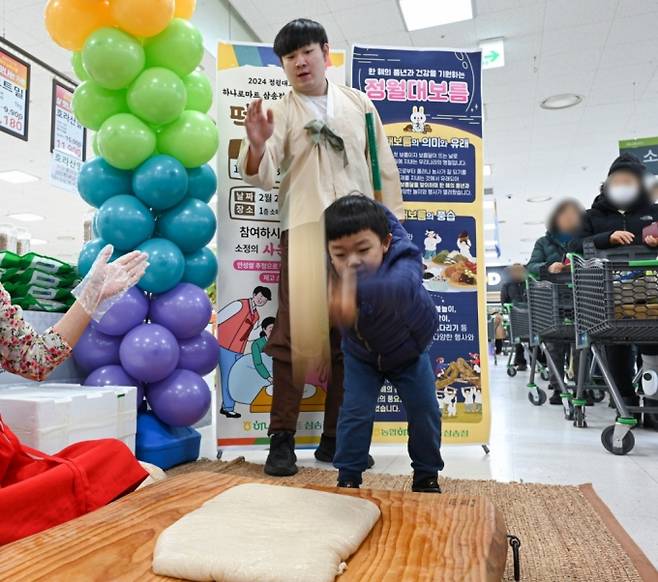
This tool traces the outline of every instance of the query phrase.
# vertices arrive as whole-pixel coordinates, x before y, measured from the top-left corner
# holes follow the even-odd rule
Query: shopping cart
[[[525,347],[529,345],[530,337],[529,308],[527,303],[516,302],[518,303],[506,304],[504,307],[508,316],[510,342],[512,346],[508,359],[507,366],[507,372],[508,376],[513,377],[517,375],[517,370],[513,364],[515,353],[515,346],[520,343]],[[539,362],[535,362],[531,352],[529,349],[531,362],[531,369],[538,368],[542,379],[548,382],[549,376],[549,370]],[[543,394],[543,401],[547,400],[545,392]],[[541,398],[540,393],[537,398]]]
[[[658,344],[658,262],[655,258],[655,252],[647,256],[647,247],[630,247],[603,252],[594,252],[589,244],[585,249],[586,256],[596,255],[587,259],[574,255],[571,259],[574,287],[576,339],[578,349],[590,348],[595,362],[600,370],[618,412],[618,417],[614,424],[605,428],[600,436],[605,449],[617,455],[625,455],[634,448],[635,439],[631,430],[638,424],[633,414],[658,413],[658,406],[628,406],[624,401],[610,372],[603,349],[607,345]],[[581,402],[584,371],[582,365],[579,374],[577,401]]]
[[[532,350],[532,361],[528,386],[528,400],[535,405],[542,405],[546,400],[546,393],[534,383],[535,371],[540,351],[544,354],[549,371],[555,379],[560,389],[565,416],[569,421],[574,419],[574,407],[572,403],[572,390],[565,384],[563,371],[559,370],[547,346],[547,342],[571,344],[575,338],[573,289],[570,273],[548,275],[543,281],[530,277],[527,282],[530,335],[529,343]]]

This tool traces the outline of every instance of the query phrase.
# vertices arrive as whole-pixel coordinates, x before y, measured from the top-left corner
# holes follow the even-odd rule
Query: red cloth
[[[115,439],[107,439],[81,442],[67,447],[56,455],[50,456],[23,445],[0,419],[0,545],[14,541],[68,521],[105,505],[124,494],[134,490],[148,475],[125,444]]]
[[[240,299],[241,307],[240,311],[218,326],[219,345],[223,348],[229,350],[235,353],[244,353],[252,330],[259,320],[260,316],[256,308],[252,311],[249,299]]]

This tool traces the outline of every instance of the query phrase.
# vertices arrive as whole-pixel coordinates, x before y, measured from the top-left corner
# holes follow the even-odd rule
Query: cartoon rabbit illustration
[[[412,131],[418,133],[425,133],[426,125],[425,123],[427,119],[424,110],[424,106],[416,107],[418,106],[413,106],[412,113],[410,118],[412,123]]]

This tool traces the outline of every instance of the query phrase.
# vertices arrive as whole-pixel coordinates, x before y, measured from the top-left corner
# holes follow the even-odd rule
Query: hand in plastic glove
[[[148,254],[138,251],[133,251],[124,255],[111,263],[108,262],[113,252],[113,245],[107,245],[99,254],[88,274],[73,292],[82,308],[95,320],[99,321],[114,303],[130,288],[140,280],[148,265],[147,260]]]

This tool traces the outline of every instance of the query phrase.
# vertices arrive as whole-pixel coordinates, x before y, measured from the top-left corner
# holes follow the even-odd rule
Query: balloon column
[[[54,42],[73,52],[72,65],[81,82],[73,96],[73,112],[82,125],[96,132],[93,143],[97,157],[83,164],[78,183],[79,195],[97,210],[93,222],[95,238],[83,247],[78,262],[81,275],[86,275],[103,245],[110,243],[115,247],[114,259],[136,248],[149,254],[149,267],[140,282],[117,302],[100,321],[89,326],[73,353],[78,364],[87,374],[87,386],[136,384],[140,389],[139,406],[144,394],[154,413],[166,424],[185,427],[202,419],[210,405],[210,392],[202,377],[216,368],[218,349],[216,340],[205,329],[211,317],[211,304],[204,290],[216,281],[217,264],[214,254],[206,246],[215,235],[216,218],[208,203],[216,190],[216,176],[208,164],[218,148],[218,132],[208,113],[212,103],[212,87],[207,77],[197,70],[204,53],[201,33],[188,20],[194,12],[195,0],[48,0],[45,11],[46,28]]]

